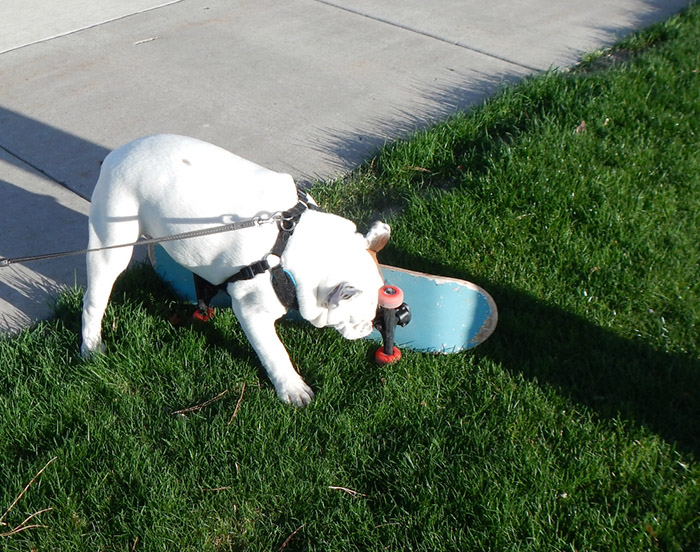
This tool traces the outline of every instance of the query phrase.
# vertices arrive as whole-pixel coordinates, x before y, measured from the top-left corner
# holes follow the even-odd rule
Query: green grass
[[[318,400],[302,411],[279,403],[233,316],[222,310],[210,326],[185,323],[188,307],[167,291],[147,266],[131,271],[120,280],[104,321],[108,355],[85,363],[79,357],[80,291],[59,298],[56,318],[0,342],[0,517],[40,469],[55,458],[2,520],[1,533],[8,532],[33,513],[51,507],[28,523],[45,525],[0,538],[0,550],[141,550],[216,551],[259,550],[550,550],[689,551],[700,548],[700,327],[700,139],[700,8],[695,4],[687,13],[628,39],[612,51],[595,53],[568,74],[547,73],[507,89],[481,107],[386,148],[345,182],[318,186],[315,195],[324,206],[365,223],[383,213],[395,232],[382,260],[415,269],[471,279],[493,293],[501,316],[495,335],[471,353],[440,357],[406,352],[398,366],[374,367],[369,342],[346,342],[336,333],[293,324],[280,324],[282,338]],[[172,413],[219,397],[194,413]]]

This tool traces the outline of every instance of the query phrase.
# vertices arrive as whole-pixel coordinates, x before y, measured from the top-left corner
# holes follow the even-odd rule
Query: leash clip
[[[253,219],[256,226],[261,226],[263,225],[283,220],[283,214],[279,211],[271,214],[267,213],[259,215]]]

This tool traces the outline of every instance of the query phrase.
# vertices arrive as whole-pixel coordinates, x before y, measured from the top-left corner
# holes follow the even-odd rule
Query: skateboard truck
[[[214,309],[209,306],[212,299],[218,292],[219,288],[211,284],[197,274],[193,274],[195,294],[197,301],[197,308],[192,315],[193,319],[203,322],[208,322],[214,317]]]
[[[386,285],[379,289],[379,294],[377,315],[373,323],[374,327],[382,334],[383,344],[375,353],[375,360],[381,365],[396,363],[401,357],[401,352],[394,344],[394,333],[397,325],[403,327],[411,321],[411,314],[408,305],[403,302],[404,294],[400,288],[392,285]]]

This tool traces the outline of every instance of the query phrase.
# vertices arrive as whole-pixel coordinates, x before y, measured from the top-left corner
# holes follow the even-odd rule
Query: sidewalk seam
[[[3,145],[0,145],[0,149],[8,155],[16,159],[21,163],[25,165],[72,194],[86,201],[90,202],[90,199],[84,197],[68,187],[67,183],[58,179],[40,167],[21,157]]]
[[[28,47],[78,33],[130,17],[146,13],[179,3],[185,0],[171,0],[165,3],[129,13],[82,27],[61,33],[9,48],[0,52],[0,56],[4,54],[16,51]]]
[[[449,39],[442,36],[395,21],[373,15],[341,5],[335,3],[329,0],[313,0],[313,1],[363,17],[417,34],[455,46],[513,65],[518,66],[532,72],[537,73],[543,72],[540,68],[527,65],[498,55],[469,45],[462,42]]]

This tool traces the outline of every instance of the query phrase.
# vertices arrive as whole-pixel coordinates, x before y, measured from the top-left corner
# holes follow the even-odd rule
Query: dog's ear
[[[361,293],[362,291],[352,286],[347,282],[341,282],[333,288],[330,291],[327,297],[327,303],[330,308],[338,307],[342,300],[347,300]]]
[[[390,226],[383,222],[375,221],[365,236],[368,244],[368,249],[373,252],[376,253],[382,250],[389,240],[391,232]]]

